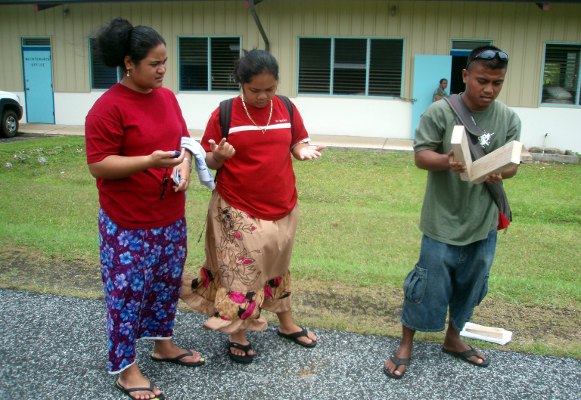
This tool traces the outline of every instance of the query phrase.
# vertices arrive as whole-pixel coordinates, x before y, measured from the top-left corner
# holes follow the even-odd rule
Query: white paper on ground
[[[499,344],[504,345],[509,342],[512,338],[512,332],[501,328],[493,328],[480,325],[469,322],[467,322],[464,327],[464,328],[460,333],[460,335],[469,338],[486,341]],[[494,336],[486,335],[486,331],[493,332],[495,333]]]

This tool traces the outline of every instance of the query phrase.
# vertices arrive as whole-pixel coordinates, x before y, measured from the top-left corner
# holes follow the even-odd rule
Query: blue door
[[[415,138],[415,131],[419,123],[421,116],[430,105],[432,101],[433,94],[439,85],[440,79],[444,78],[450,81],[452,57],[448,55],[415,55],[413,81],[411,138]]]
[[[45,123],[54,124],[55,120],[54,111],[54,103],[52,73],[52,58],[50,46],[26,45],[26,38],[23,42],[22,48],[24,71],[24,80],[26,115],[27,122],[32,123]]]

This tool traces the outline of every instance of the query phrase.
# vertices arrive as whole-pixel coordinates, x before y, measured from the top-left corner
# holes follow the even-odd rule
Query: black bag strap
[[[294,112],[293,113],[293,108],[291,100],[287,97],[282,95],[277,95],[278,98],[283,102],[289,113],[289,121],[291,125],[291,130],[292,128],[292,124]]]
[[[219,119],[221,127],[222,137],[227,139],[228,136],[232,112],[232,106],[234,98],[230,98],[220,102],[219,107]]]
[[[458,121],[464,126],[467,132],[468,139],[468,143],[473,160],[479,159],[486,154],[478,141],[478,137],[482,135],[483,131],[478,127],[471,112],[466,105],[459,94],[454,94],[443,98],[447,102],[454,112]],[[499,210],[510,221],[512,221],[512,214],[506,193],[502,182],[492,183],[485,182],[486,187],[491,195]]]
[[[468,132],[475,136],[480,137],[483,133],[481,129],[477,125],[471,112],[466,105],[459,94],[453,94],[442,98],[449,104],[456,115],[458,120],[462,123]]]
[[[231,119],[232,113],[232,106],[234,98],[224,100],[219,103],[219,119],[221,127],[222,138],[228,138]],[[282,95],[276,95],[283,103],[287,109],[289,113],[289,121],[291,124],[291,128],[292,130],[293,112],[293,108],[291,100],[287,97]]]

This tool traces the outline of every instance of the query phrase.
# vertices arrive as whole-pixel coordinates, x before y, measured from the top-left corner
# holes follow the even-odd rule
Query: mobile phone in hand
[[[175,150],[171,158],[178,158],[180,156],[181,152],[176,150],[176,152]]]

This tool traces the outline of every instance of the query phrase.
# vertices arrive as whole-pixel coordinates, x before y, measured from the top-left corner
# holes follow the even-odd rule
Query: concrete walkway
[[[376,137],[343,136],[337,135],[310,135],[311,139],[311,143],[316,144],[325,145],[330,148],[343,148],[366,149],[376,151],[413,151],[413,140],[409,139],[395,139]],[[30,135],[84,135],[84,126],[80,125],[63,125],[41,124],[21,124],[19,131],[23,136]],[[524,147],[521,156],[522,162],[527,163],[534,162],[531,155]],[[200,139],[203,133],[201,130],[190,130],[190,134],[193,138]]]
[[[393,139],[373,137],[337,136],[333,135],[311,135],[311,140],[313,144],[322,144],[330,147],[353,148],[380,150],[405,151],[412,151],[412,140],[408,139]],[[80,125],[63,125],[41,124],[21,124],[19,131],[22,134],[55,135],[84,135],[84,126]],[[194,138],[198,139],[202,137],[203,132],[199,130],[190,130],[190,135]]]
[[[382,368],[384,360],[397,347],[398,339],[315,329],[320,343],[313,349],[305,349],[279,337],[273,325],[265,332],[248,334],[257,352],[254,362],[246,366],[232,363],[226,355],[226,335],[201,329],[203,318],[200,314],[177,312],[175,339],[180,346],[198,349],[206,358],[206,365],[195,369],[152,362],[149,358],[152,342],[139,341],[138,358],[142,370],[165,392],[167,399],[256,400],[268,399],[287,400],[313,399],[318,400],[441,399],[468,400],[581,399],[581,360],[566,358],[540,356],[496,350],[486,350],[492,364],[487,368],[474,367],[442,353],[438,344],[417,343],[411,366],[402,380],[395,380],[383,375]],[[0,336],[2,344],[0,352],[0,399],[12,400],[55,399],[126,399],[122,393],[113,387],[114,377],[106,373],[105,304],[100,301],[0,289]]]

